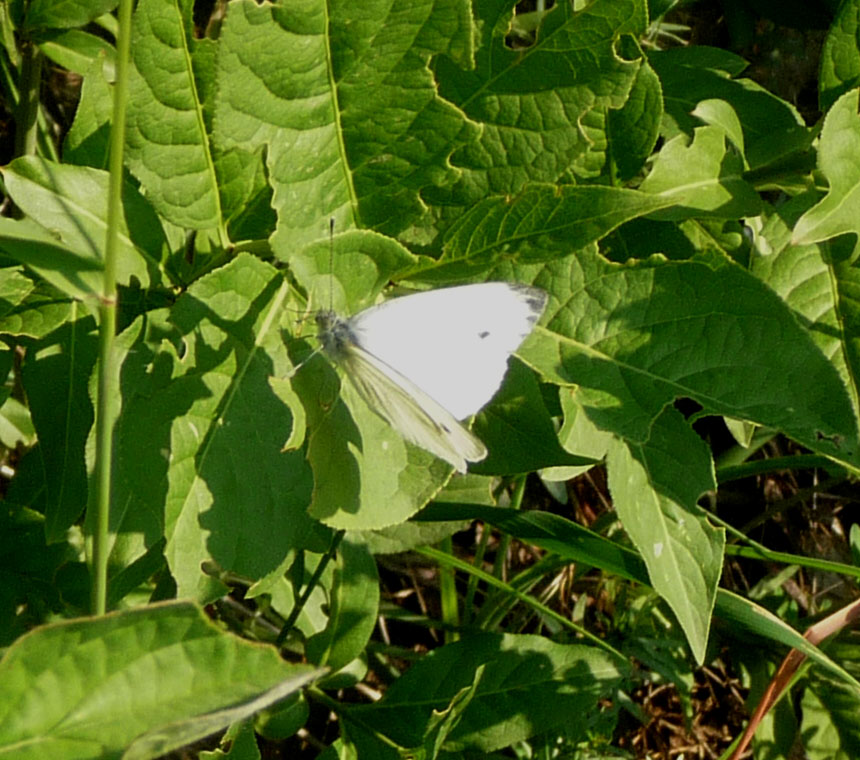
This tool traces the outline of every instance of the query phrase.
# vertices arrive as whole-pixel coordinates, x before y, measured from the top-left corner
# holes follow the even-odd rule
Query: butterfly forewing
[[[412,382],[459,420],[475,413],[486,404],[499,388],[507,368],[508,357],[531,331],[545,308],[546,294],[538,289],[523,285],[504,283],[486,283],[435,290],[391,300],[360,313],[348,321],[355,343]]]

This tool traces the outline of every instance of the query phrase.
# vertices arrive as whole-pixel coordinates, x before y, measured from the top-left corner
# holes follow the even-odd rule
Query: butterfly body
[[[459,422],[480,410],[499,388],[506,372],[508,357],[534,328],[546,305],[547,295],[535,287],[508,283],[487,283],[434,290],[391,300],[365,310],[350,318],[341,318],[328,310],[316,316],[323,351],[342,367],[365,402],[407,440],[435,454],[464,473],[467,461],[480,461],[488,453],[483,443]]]

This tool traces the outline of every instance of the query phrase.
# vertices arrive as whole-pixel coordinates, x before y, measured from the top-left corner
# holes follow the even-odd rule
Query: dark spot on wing
[[[439,423],[440,426],[442,430],[446,433],[450,434],[451,432],[450,428],[448,426],[443,423]]]
[[[478,337],[482,339],[483,339],[487,338],[490,334],[490,332],[488,331],[483,331],[478,333]]]

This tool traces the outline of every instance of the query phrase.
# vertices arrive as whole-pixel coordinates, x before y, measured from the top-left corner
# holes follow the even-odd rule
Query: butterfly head
[[[340,359],[347,353],[349,345],[355,343],[348,321],[337,316],[333,310],[325,310],[317,313],[315,319],[318,330],[318,336],[324,353],[336,360]]]

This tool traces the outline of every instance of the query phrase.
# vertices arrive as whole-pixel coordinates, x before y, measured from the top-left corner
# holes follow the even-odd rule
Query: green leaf
[[[333,528],[351,530],[373,530],[401,523],[413,515],[433,497],[452,472],[451,466],[419,448],[405,442],[391,426],[370,409],[347,379],[338,385],[336,372],[320,357],[301,369],[294,380],[294,386],[305,405],[310,433],[307,456],[314,473],[314,489],[309,514]]]
[[[539,386],[534,373],[516,360],[510,360],[509,367],[504,383],[489,405],[478,413],[472,430],[487,446],[489,453],[486,459],[469,467],[476,474],[493,475],[527,473],[547,466],[584,464],[587,460],[568,453],[559,445],[552,419],[543,402]]]
[[[120,338],[122,411],[116,427],[115,508],[112,512],[112,531],[121,541],[134,541],[136,548],[116,546],[130,562],[163,534],[167,537],[166,556],[180,594],[208,601],[224,591],[220,583],[201,573],[201,562],[212,559],[219,567],[256,580],[277,568],[290,550],[315,545],[314,526],[305,513],[310,493],[310,474],[301,452],[281,450],[291,431],[291,412],[268,383],[269,376],[286,376],[290,366],[279,330],[279,320],[293,318],[282,309],[286,286],[273,267],[242,253],[229,264],[198,280],[169,311],[152,312],[134,322]]]
[[[284,663],[274,649],[245,641],[219,630],[194,605],[174,603],[101,617],[53,624],[37,630],[13,644],[0,662],[0,678],[4,685],[0,698],[0,756],[23,760],[49,757],[58,760],[87,757],[118,758],[134,739],[148,733],[138,746],[149,749],[132,755],[137,758],[157,757],[157,736],[164,736],[167,748],[178,746],[171,738],[185,742],[227,726],[225,718],[259,709],[274,698],[282,698],[319,675],[311,667]],[[246,701],[226,713],[212,713]],[[179,734],[177,724],[186,726]]]
[[[805,691],[801,702],[802,716],[800,731],[808,760],[850,760],[860,755],[860,725],[858,725],[857,716],[860,709],[860,696],[832,678],[817,677],[813,679]]]
[[[663,129],[665,138],[670,139],[682,132],[692,137],[699,120],[693,114],[700,101],[719,99],[729,104],[736,113],[743,130],[746,160],[752,170],[768,165],[806,148],[810,134],[796,108],[749,79],[734,79],[747,65],[743,59],[729,52],[703,46],[689,46],[649,52],[649,61],[659,77],[663,88],[665,113]]]
[[[59,242],[49,231],[27,218],[16,220],[0,217],[0,250],[11,258],[24,264],[47,283],[73,298],[93,301],[103,279],[101,261],[95,256],[80,254]]]
[[[825,197],[799,219],[794,229],[793,242],[799,244],[815,243],[846,233],[860,233],[860,133],[860,117],[858,113],[858,90],[854,89],[841,96],[827,114],[821,132],[818,155],[818,166],[829,182],[829,189]]]
[[[335,672],[360,655],[364,650],[377,623],[380,592],[378,575],[375,562],[366,545],[345,538],[340,544],[338,550],[338,559],[330,598],[329,623],[324,631],[308,639],[305,650],[308,660],[318,665],[330,667]]]
[[[818,648],[810,643],[790,626],[768,610],[726,589],[720,589],[717,597],[716,614],[723,619],[729,630],[737,630],[752,633],[765,639],[780,643],[788,647],[798,650],[860,693],[860,682]]]
[[[339,313],[351,315],[373,304],[382,290],[390,281],[400,279],[407,270],[415,265],[417,258],[399,242],[374,232],[363,230],[352,230],[307,246],[292,256],[290,266],[298,282],[307,293],[309,306],[317,310],[333,309]]]
[[[255,718],[254,728],[261,736],[272,741],[280,741],[294,735],[298,731],[305,725],[310,714],[310,709],[307,700],[301,692],[277,705],[264,711]]]
[[[427,503],[450,475],[451,467],[419,448],[407,443],[365,403],[345,377],[341,383],[335,370],[321,355],[300,368],[293,378],[293,386],[304,407],[310,432],[307,457],[314,474],[314,492],[309,514],[334,528],[352,530],[374,530],[403,522]],[[328,242],[309,246],[294,257],[293,266],[297,279],[307,291],[311,305],[331,305],[340,313],[352,314],[371,304],[387,282],[414,264],[415,258],[396,242],[375,233],[356,231],[337,236],[332,240],[333,257]]]
[[[415,520],[428,521],[470,519],[484,520],[514,536],[533,543],[564,558],[601,568],[626,579],[649,585],[647,568],[641,558],[633,551],[577,524],[552,513],[534,510],[522,511],[505,508],[455,504],[436,501],[418,515]]]
[[[522,193],[514,198],[491,196],[477,203],[448,228],[444,237],[442,257],[437,261],[423,260],[409,273],[409,277],[435,283],[460,280],[478,275],[485,280],[487,268],[500,259],[524,263],[553,260],[594,243],[625,222],[669,206],[674,201],[630,190],[597,186],[555,187],[547,185],[528,186]]]
[[[780,429],[807,447],[853,464],[858,456],[857,427],[851,402],[839,375],[777,295],[752,276],[732,264],[715,269],[696,261],[667,262],[657,258],[623,267],[583,252],[551,266],[533,282],[548,289],[552,296],[545,328],[538,327],[517,353],[552,382],[580,385],[583,404],[595,425],[631,441],[646,442],[652,424],[666,404],[679,397],[694,398],[707,411]]]
[[[828,31],[821,54],[819,81],[819,106],[823,112],[830,108],[840,96],[860,84],[860,22],[860,3],[856,0],[848,0],[839,4],[837,13]]]
[[[2,325],[8,318],[9,314],[16,310],[35,289],[35,283],[18,267],[5,267],[0,270],[0,332],[3,332]]]
[[[415,750],[416,757],[426,758],[426,760],[435,760],[451,734],[459,723],[465,712],[478,692],[480,683],[484,676],[486,665],[479,665],[475,670],[472,683],[464,687],[451,698],[450,702],[445,708],[434,710],[426,729],[424,738],[420,749]]]
[[[485,752],[493,751],[570,722],[571,716],[576,715],[583,730],[586,714],[597,709],[598,700],[609,692],[622,676],[623,667],[604,653],[582,645],[558,644],[538,635],[487,634],[475,635],[461,641],[438,648],[414,665],[388,689],[383,699],[372,705],[354,708],[349,714],[402,746],[419,746],[432,726],[432,710],[447,710],[459,693],[472,686],[479,668],[484,670],[471,699],[445,742],[445,749],[453,751],[469,748]]]
[[[30,348],[23,363],[21,379],[26,392],[33,423],[39,439],[39,471],[43,479],[45,507],[45,535],[49,542],[61,540],[69,526],[77,520],[86,506],[88,493],[84,448],[94,417],[94,412],[88,390],[88,382],[97,358],[97,338],[94,321],[82,306],[76,305],[69,321]]]
[[[746,166],[744,138],[742,127],[737,115],[730,103],[720,99],[711,99],[699,102],[693,114],[707,124],[720,128],[737,150]]]
[[[655,146],[659,133],[660,121],[663,111],[662,92],[659,78],[646,59],[643,59],[627,99],[622,108],[609,111],[610,146],[620,179],[628,180],[634,177],[642,168]],[[636,49],[637,56],[642,57],[641,50]],[[632,59],[632,53],[624,56]]]
[[[69,70],[80,74],[84,74],[91,69],[92,65],[106,66],[112,70],[115,66],[115,48],[102,38],[78,29],[72,29],[62,32],[51,32],[40,35],[39,44],[40,49],[46,56],[59,65]]]
[[[172,0],[140,0],[134,13],[132,50],[133,66],[130,75],[127,134],[127,158],[131,171],[140,181],[154,207],[170,222],[191,229],[215,227],[222,223],[217,183],[201,107],[196,88],[189,44],[191,18],[183,15],[180,5]]]
[[[88,166],[100,169],[107,169],[109,155],[108,142],[112,111],[113,98],[104,63],[101,59],[94,59],[83,73],[83,82],[74,120],[66,136],[63,149],[63,157],[66,163]]]
[[[747,221],[753,233],[753,254],[750,261],[750,271],[765,282],[784,299],[807,329],[811,338],[839,373],[848,391],[856,415],[860,418],[860,273],[854,261],[854,241],[847,238],[822,243],[802,245],[791,243],[792,229],[800,216],[814,204],[816,199],[813,193],[806,193],[781,204],[778,209],[768,210],[760,219]]]
[[[645,561],[652,585],[668,603],[682,625],[697,663],[701,664],[705,658],[711,617],[722,568],[725,532],[710,525],[697,508],[697,502],[703,492],[717,488],[709,449],[674,408],[669,407],[655,420],[647,444],[634,444],[616,441],[610,447],[607,462],[608,480],[614,506],[629,536]]]
[[[534,44],[524,49],[512,49],[506,41],[514,4],[509,0],[492,0],[474,5],[481,35],[474,68],[440,55],[435,64],[441,94],[482,127],[479,137],[457,151],[451,161],[463,174],[454,188],[440,187],[424,193],[431,203],[467,207],[489,194],[518,194],[528,182],[557,182],[566,179],[574,161],[581,161],[591,145],[603,141],[606,110],[623,106],[633,85],[641,62],[620,57],[616,48],[622,34],[641,35],[647,25],[645,4],[634,0],[596,0],[577,13],[569,3],[559,3],[544,15]],[[599,136],[583,134],[582,124],[593,114],[597,115]],[[600,154],[595,162],[601,166],[605,158]]]
[[[695,128],[693,139],[689,144],[685,135],[680,135],[667,142],[657,156],[652,170],[639,187],[642,191],[659,195],[671,201],[678,207],[655,214],[658,219],[680,220],[686,217],[712,215],[723,218],[757,215],[761,205],[760,197],[743,178],[743,162],[739,156],[726,149],[725,134],[722,128],[706,126]]]
[[[122,760],[148,760],[162,757],[174,750],[222,730],[230,725],[247,719],[254,714],[295,693],[303,686],[323,675],[324,669],[310,671],[300,665],[292,665],[296,672],[274,687],[245,703],[186,719],[174,721],[151,730],[136,739],[122,755]],[[256,750],[256,744],[254,740],[251,748]]]
[[[407,552],[418,547],[433,545],[469,527],[472,519],[461,519],[448,522],[429,523],[412,520],[374,531],[357,532],[373,554],[391,554]],[[495,505],[491,490],[494,482],[493,478],[466,473],[460,477],[452,478],[436,496],[435,500],[487,505]]]
[[[104,14],[114,9],[117,4],[117,0],[32,0],[26,7],[26,14],[24,19],[23,28],[29,30],[44,28],[65,29],[84,26]]]
[[[44,516],[29,509],[19,507],[0,510],[0,646],[8,646],[17,638],[63,609],[56,583],[58,569],[78,560],[78,551],[65,542],[48,545],[45,540]],[[19,488],[10,487],[4,502],[11,507],[15,502],[15,492]],[[18,483],[21,478],[20,471],[12,484]]]
[[[445,52],[467,62],[471,56],[472,24],[467,5],[456,0],[439,3],[423,0],[394,8],[379,2],[364,3],[359,24],[350,6],[333,5],[325,14],[314,4],[283,9],[247,1],[232,3],[220,35],[213,139],[224,153],[239,148],[253,154],[265,149],[267,172],[274,191],[272,202],[278,217],[278,227],[271,242],[277,256],[287,261],[296,249],[322,236],[331,216],[340,230],[358,226],[396,233],[425,213],[419,192],[426,187],[453,181],[455,174],[448,161],[451,151],[474,129],[460,112],[438,96],[429,67],[431,55]]]
[[[15,398],[11,397],[5,400],[0,407],[0,441],[7,449],[14,449],[17,445],[32,446],[36,441],[35,431],[28,408]]]
[[[57,252],[36,251],[31,261],[17,248],[12,252],[3,240],[3,249],[48,278],[47,270],[56,270],[74,286],[66,291],[72,295],[101,293],[103,250],[107,221],[108,174],[95,169],[55,163],[36,157],[20,157],[2,171],[8,190],[16,204],[29,218],[17,224],[21,240],[34,229],[33,221],[49,233],[33,240],[38,245],[53,240]],[[117,245],[118,282],[122,284],[138,283],[144,286],[160,284],[163,279],[161,256],[166,244],[161,224],[149,205],[130,184],[123,186],[124,219],[120,223]],[[63,287],[63,279],[51,281],[58,287]],[[74,251],[73,258],[62,248]],[[6,230],[0,228],[0,235],[5,236]]]
[[[0,319],[0,333],[37,339],[43,338],[64,323],[73,320],[75,315],[86,309],[85,305],[64,295],[45,281],[37,282],[25,300],[15,307]],[[0,242],[1,249],[4,242]],[[3,223],[0,219],[0,228]]]
[[[230,747],[226,751],[219,748],[213,751],[201,751],[198,756],[199,760],[261,760],[261,755],[256,740],[254,727],[250,721],[243,721],[230,727],[221,740],[221,747]]]

